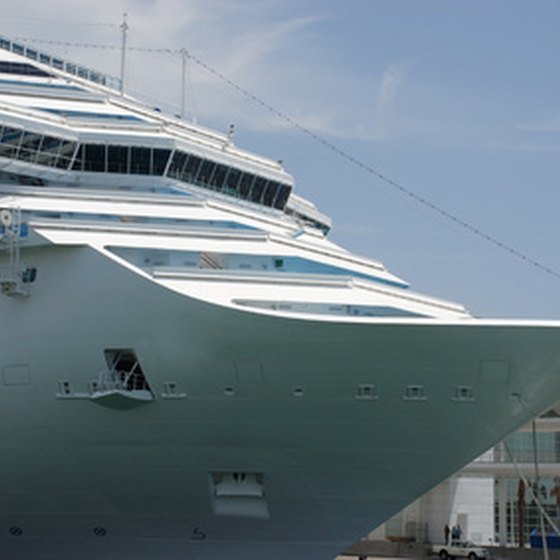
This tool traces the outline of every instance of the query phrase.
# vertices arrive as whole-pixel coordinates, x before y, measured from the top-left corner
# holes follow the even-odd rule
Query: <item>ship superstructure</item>
[[[419,294],[377,261],[353,255],[327,239],[332,221],[294,191],[294,181],[279,163],[237,148],[231,138],[164,114],[120,93],[110,77],[6,39],[0,39],[0,314],[2,318],[0,414],[2,457],[0,491],[0,557],[12,558],[98,558],[327,559],[560,398],[560,323],[473,319],[461,305]]]

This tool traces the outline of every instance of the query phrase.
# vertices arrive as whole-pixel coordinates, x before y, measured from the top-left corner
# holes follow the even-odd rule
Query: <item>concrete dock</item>
[[[387,560],[387,558],[404,558],[418,560],[424,560],[431,557],[436,560],[437,556],[431,554],[432,546],[428,544],[422,544],[402,542],[376,541],[364,540],[355,544],[335,560]],[[496,546],[488,546],[492,560],[545,560],[543,549],[497,547]],[[560,549],[548,549],[548,560],[560,560]]]

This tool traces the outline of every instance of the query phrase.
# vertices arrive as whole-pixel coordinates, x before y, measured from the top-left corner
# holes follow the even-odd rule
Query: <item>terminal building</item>
[[[540,529],[540,510],[523,478],[532,486],[533,491],[549,516],[558,526],[560,519],[560,404],[537,419],[519,431],[513,434],[447,480],[411,504],[373,532],[367,538],[374,540],[407,540],[421,543],[426,542],[438,543],[444,541],[444,527],[460,526],[462,538],[481,545],[517,546],[530,542],[530,532]]]

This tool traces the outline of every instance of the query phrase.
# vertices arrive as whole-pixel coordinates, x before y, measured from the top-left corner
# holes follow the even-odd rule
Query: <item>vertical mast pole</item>
[[[182,48],[180,52],[182,57],[182,74],[181,97],[181,109],[180,116],[183,121],[185,117],[185,98],[186,92],[185,94],[186,86],[186,70],[187,52],[185,48]]]
[[[127,21],[127,14],[126,11],[123,15],[123,21],[120,27],[122,31],[122,37],[121,60],[121,65],[120,88],[120,92],[121,96],[124,95],[125,72],[126,54],[126,50],[127,32],[129,28]]]

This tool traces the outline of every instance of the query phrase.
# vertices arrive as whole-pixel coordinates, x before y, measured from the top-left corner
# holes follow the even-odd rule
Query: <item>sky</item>
[[[283,161],[287,171],[295,177],[297,193],[309,199],[333,219],[332,240],[355,253],[382,261],[390,271],[408,281],[414,290],[462,303],[476,316],[489,317],[560,319],[560,2],[556,0],[95,0],[1,0],[0,34],[36,44],[40,48],[119,77],[122,17],[128,15],[126,91],[175,114],[181,105],[181,49],[187,49],[187,117],[224,132],[235,123],[237,146]],[[298,123],[297,128],[266,108],[265,104]],[[393,184],[430,203],[421,205]],[[301,131],[301,127],[322,139],[320,143]],[[458,219],[450,221],[429,204]],[[240,93],[233,83],[263,103]],[[341,150],[362,166],[338,155]]]

